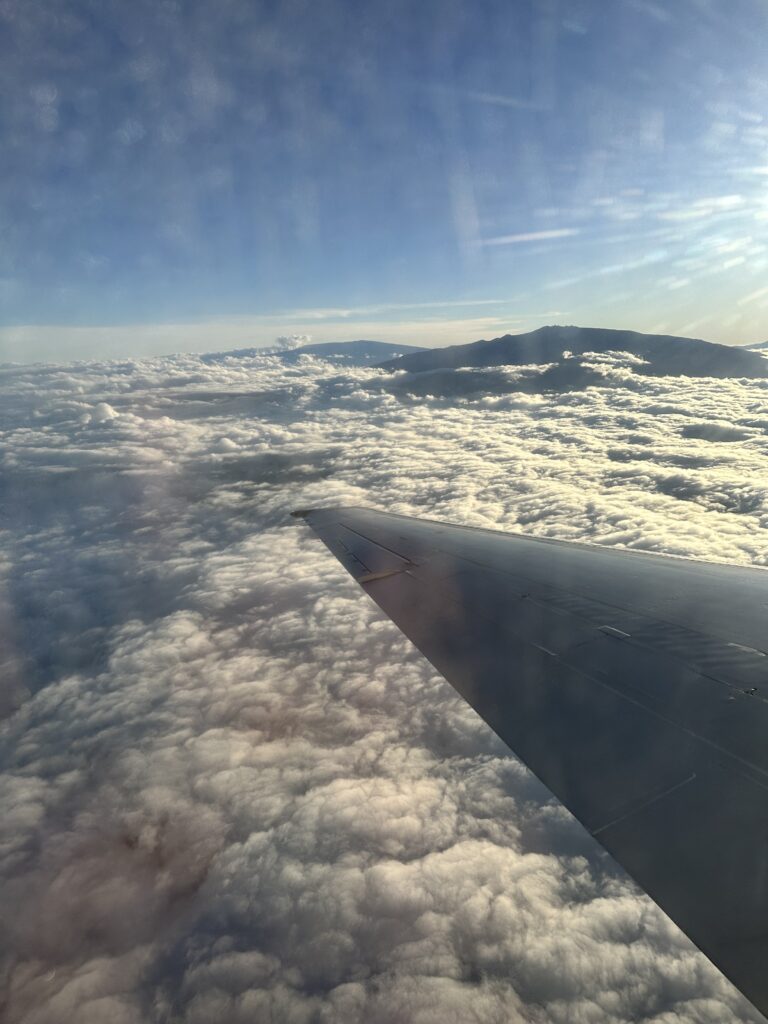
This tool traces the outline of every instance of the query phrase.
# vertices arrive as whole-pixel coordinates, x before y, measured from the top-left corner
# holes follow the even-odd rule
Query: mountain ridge
[[[349,365],[368,365],[388,354],[393,359],[402,353],[413,354],[424,350],[422,346],[359,339],[345,342],[318,342],[291,348],[249,347],[200,354],[201,361],[210,364],[233,358],[252,358],[266,355],[277,356],[288,362],[294,362],[303,355],[312,355],[335,362],[343,362]]]
[[[420,346],[361,339],[351,341],[313,343],[275,353],[286,361],[293,362],[305,355],[312,355],[335,362],[341,362],[353,365],[362,365],[373,364],[384,355],[388,354],[393,358],[399,357],[394,353],[416,354],[425,350]]]
[[[602,328],[550,325],[522,334],[506,335],[493,339],[442,348],[426,349],[378,364],[380,368],[390,371],[403,370],[413,373],[469,367],[482,367],[562,362],[565,351],[577,355],[590,352],[627,351],[645,360],[647,365],[637,367],[637,372],[659,376],[768,377],[768,361],[758,353],[748,349],[677,336],[644,334],[640,332]]]

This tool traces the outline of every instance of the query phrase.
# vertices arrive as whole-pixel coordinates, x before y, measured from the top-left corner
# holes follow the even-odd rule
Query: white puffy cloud
[[[275,347],[280,351],[286,351],[301,347],[312,342],[312,336],[307,334],[292,334],[294,335],[280,336],[275,339]]]
[[[288,516],[290,509],[345,501],[483,526],[765,565],[768,390],[764,382],[633,377],[631,359],[595,359],[606,384],[552,395],[499,392],[454,400],[391,394],[375,369],[343,371],[310,358],[293,367],[270,355],[243,355],[222,360],[187,355],[147,361],[9,369],[4,374],[0,616],[8,690],[0,751],[0,908],[4,1018],[13,1024],[57,1024],[61,1021],[288,1022],[510,1021],[563,1024],[756,1022],[760,1018],[657,908],[633,885],[364,596],[308,531]]]

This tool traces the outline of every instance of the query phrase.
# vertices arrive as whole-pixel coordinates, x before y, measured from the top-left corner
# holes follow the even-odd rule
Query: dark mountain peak
[[[553,363],[561,361],[565,351],[577,355],[587,352],[625,351],[644,359],[649,364],[641,371],[655,375],[668,375],[730,377],[768,377],[768,362],[757,352],[696,339],[603,328],[586,328],[574,326],[548,325],[524,334],[510,335],[463,345],[424,350],[382,364],[388,371],[405,370],[412,373],[443,369]]]

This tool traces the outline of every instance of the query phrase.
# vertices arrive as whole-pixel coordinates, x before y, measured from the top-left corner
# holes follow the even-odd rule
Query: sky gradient
[[[278,335],[300,333],[321,341],[369,337],[420,344],[456,343],[557,322],[678,333],[737,344],[768,339],[768,77],[764,68],[768,9],[761,0],[735,0],[727,11],[717,0],[470,3],[464,0],[359,4],[348,0],[197,3],[45,2],[0,6],[3,159],[0,180],[4,245],[0,257],[0,359],[64,359],[271,344]]]

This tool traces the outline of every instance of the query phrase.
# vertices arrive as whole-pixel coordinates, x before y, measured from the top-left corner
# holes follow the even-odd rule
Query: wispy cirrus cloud
[[[580,230],[576,228],[557,228],[551,229],[498,236],[483,239],[481,244],[485,246],[501,246],[552,240],[563,238],[573,237],[579,234]]]

